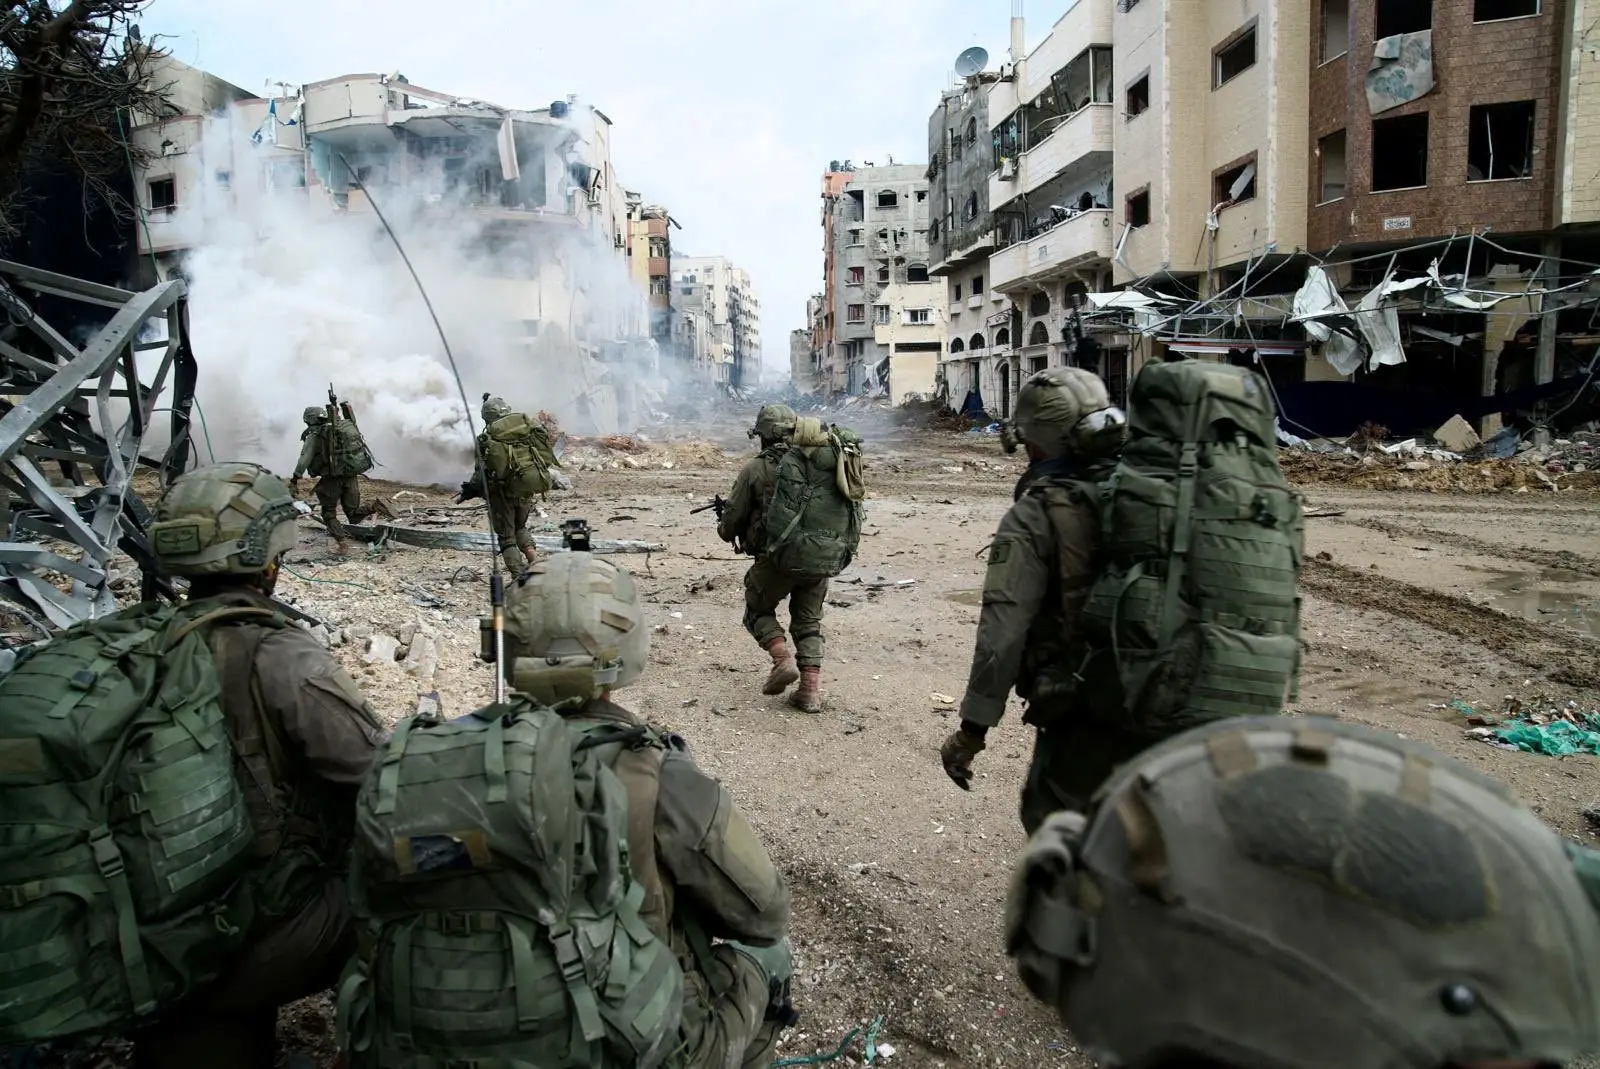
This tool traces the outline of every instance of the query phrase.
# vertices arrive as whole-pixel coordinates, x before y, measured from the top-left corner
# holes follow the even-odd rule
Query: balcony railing
[[[1090,209],[1060,223],[1028,241],[1015,244],[992,255],[990,262],[990,291],[1003,289],[1021,282],[1044,279],[1097,260],[1110,260],[1113,248],[1112,209]]]

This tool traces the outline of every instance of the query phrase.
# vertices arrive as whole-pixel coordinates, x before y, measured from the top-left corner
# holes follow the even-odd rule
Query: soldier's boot
[[[513,576],[518,576],[527,568],[527,562],[522,552],[516,546],[508,546],[502,550],[502,559],[509,573]]]
[[[763,694],[771,696],[781,694],[791,685],[801,678],[801,673],[796,664],[795,659],[784,638],[780,636],[770,641],[765,647],[772,660],[772,668],[763,686]]]
[[[820,666],[807,666],[800,669],[800,685],[789,697],[789,704],[802,712],[811,713],[819,713],[822,709],[822,701],[820,693]]]
[[[538,559],[538,552],[535,546],[530,545],[521,547],[521,551],[528,565],[532,565],[536,563]]]
[[[350,552],[351,547],[349,541],[345,538],[339,537],[335,539],[335,546],[334,553],[339,556],[347,556]]]

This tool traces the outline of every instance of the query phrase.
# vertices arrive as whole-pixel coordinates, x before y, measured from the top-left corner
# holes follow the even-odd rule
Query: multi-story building
[[[945,91],[930,118],[928,133],[931,216],[929,225],[930,275],[945,282],[948,314],[944,361],[940,371],[949,405],[982,410],[986,398],[1001,399],[1001,382],[1011,383],[1010,358],[1013,354],[1012,303],[1004,293],[988,285],[988,260],[995,247],[996,230],[990,202],[990,173],[995,169],[988,109],[990,89],[1001,77],[996,72],[981,72],[965,78],[960,86]]]
[[[357,74],[308,84],[274,98],[257,98],[190,68],[172,65],[181,92],[172,99],[180,114],[146,118],[130,134],[151,156],[135,179],[142,202],[139,248],[163,276],[181,269],[182,255],[214,238],[223,223],[258,212],[274,197],[294,197],[320,225],[372,225],[372,195],[390,218],[441,232],[468,246],[456,260],[477,272],[473,294],[499,310],[495,329],[507,346],[533,360],[577,361],[571,381],[600,427],[627,420],[636,383],[656,374],[644,289],[633,287],[627,274],[628,203],[610,159],[610,119],[572,97],[539,109],[512,109],[458,98],[411,84],[401,75]]]
[[[674,320],[672,306],[671,229],[680,226],[663,206],[644,204],[639,194],[628,194],[629,233],[627,250],[630,272],[636,286],[648,295],[647,301],[650,320],[650,334],[661,352],[666,353],[671,346]]]
[[[824,298],[822,294],[815,294],[806,301],[806,326],[791,332],[790,351],[790,383],[796,391],[803,394],[827,393],[822,360],[824,324],[823,320]]]
[[[933,393],[924,373],[930,351],[936,368],[945,346],[943,329],[934,337],[898,337],[900,326],[925,327],[945,321],[943,284],[930,279],[928,180],[925,165],[894,164],[853,168],[835,163],[823,177],[824,268],[822,377],[826,391],[859,394],[883,390],[892,396]],[[894,382],[897,364],[910,387],[900,389]]]
[[[675,341],[680,357],[689,362],[703,379],[731,388],[754,387],[759,383],[761,362],[760,303],[747,272],[724,257],[689,257],[677,259],[673,271],[675,322]]]

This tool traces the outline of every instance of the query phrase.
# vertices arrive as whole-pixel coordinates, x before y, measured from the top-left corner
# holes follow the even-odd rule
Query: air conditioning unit
[[[1000,160],[999,174],[999,178],[1004,181],[1014,181],[1016,177],[1016,163],[1014,159],[1009,157],[1005,157]]]

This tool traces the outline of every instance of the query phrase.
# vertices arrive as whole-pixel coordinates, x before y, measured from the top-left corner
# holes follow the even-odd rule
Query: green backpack
[[[520,413],[511,413],[489,425],[480,436],[480,447],[488,483],[514,498],[528,499],[548,492],[555,485],[549,470],[560,465],[553,450],[549,434],[544,426]]]
[[[206,639],[210,625],[239,615],[275,619],[267,610],[213,606],[203,601],[181,606],[142,604],[107,618],[85,622],[30,650],[0,682],[0,1047],[126,1029],[212,980],[239,950],[252,919],[249,895],[241,879],[251,867],[255,839],[239,785],[216,667]]]
[[[1299,500],[1278,466],[1273,403],[1264,382],[1250,369],[1195,361],[1146,364],[1130,391],[1129,438],[1109,479],[1099,487],[1104,567],[1088,593],[1083,626],[1090,655],[1080,673],[1091,707],[1140,733],[1162,738],[1215,718],[1279,714],[1296,686],[1300,658],[1298,581],[1303,559],[1303,520]]]
[[[349,477],[365,474],[375,466],[368,446],[354,420],[339,418],[308,429],[307,433],[320,435],[320,446],[314,453],[309,473],[317,477]]]
[[[765,508],[763,552],[777,569],[794,577],[819,579],[837,576],[849,566],[859,546],[864,518],[865,487],[860,438],[851,431],[824,427],[815,417],[798,418],[789,446],[777,465],[771,497]]]
[[[350,888],[354,913],[366,932],[339,988],[339,1036],[354,1069],[470,1065],[478,1069],[654,1067],[675,1051],[685,982],[675,954],[639,917],[646,890],[629,869],[627,789],[609,767],[626,745],[653,745],[650,730],[564,717],[520,698],[447,724],[413,718],[400,724],[360,790]]]

